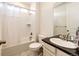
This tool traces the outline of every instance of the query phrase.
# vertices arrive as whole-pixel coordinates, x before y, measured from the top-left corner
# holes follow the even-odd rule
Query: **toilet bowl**
[[[42,44],[35,42],[36,43],[31,43],[29,46],[30,49],[34,51],[38,51],[42,46]]]
[[[35,42],[30,44],[29,47],[30,51],[34,54],[32,55],[38,55],[38,53],[42,47],[42,46],[41,42],[44,37],[45,39],[45,36],[41,35],[39,35],[39,42]]]
[[[42,44],[35,42],[33,44],[32,42],[29,46],[29,49],[31,53],[32,56],[36,56],[41,55],[39,53],[42,46]]]

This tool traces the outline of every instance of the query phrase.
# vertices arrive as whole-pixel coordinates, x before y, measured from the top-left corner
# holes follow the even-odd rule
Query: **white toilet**
[[[41,42],[42,44],[42,39],[46,37],[42,35],[39,35],[39,42],[35,42],[30,44],[29,46],[30,52],[31,50],[32,55],[38,55],[38,53],[40,50],[42,46]]]

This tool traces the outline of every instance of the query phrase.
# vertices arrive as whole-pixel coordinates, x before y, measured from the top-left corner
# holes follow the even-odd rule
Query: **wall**
[[[79,2],[74,2],[72,3],[67,3],[66,6],[67,10],[66,8],[67,12],[66,10],[67,16],[67,29],[69,29],[71,34],[72,34],[74,37],[77,29],[78,26],[79,28]]]
[[[36,3],[33,2],[32,4],[31,2],[30,9],[35,11],[32,13],[30,13],[30,17],[29,17],[31,21],[31,31],[33,35],[32,36],[33,40],[36,41],[36,35],[37,31],[36,27],[37,23],[36,20],[37,22],[36,16],[36,12],[37,14],[36,9]]]
[[[61,29],[61,28],[56,30],[56,29],[55,27],[55,32],[57,32],[57,34],[62,32],[63,34],[67,31],[64,30],[70,30],[71,35],[74,36],[75,36],[75,35],[77,28],[78,26],[79,28],[79,15],[78,17],[79,13],[79,2],[71,2],[67,3],[60,5],[59,6],[54,8],[55,12],[54,10],[55,18],[55,22],[56,20],[55,25],[60,26],[58,25],[63,26],[67,26],[66,29]]]
[[[54,35],[59,34],[66,34],[66,5],[64,4],[59,5],[61,4],[57,5],[59,6],[54,7]]]
[[[38,42],[38,36],[40,32],[40,3],[38,1],[36,4],[36,22],[35,20],[36,25],[35,23],[36,28],[35,33],[36,31],[36,38]]]
[[[53,3],[51,2],[42,2],[44,3],[40,3],[40,34],[47,36],[53,36],[53,19],[54,21],[53,14]]]
[[[6,40],[7,43],[4,45],[2,46],[5,47],[12,46],[22,43],[20,42],[24,42],[28,40],[24,38],[29,37],[30,32],[31,30],[29,26],[28,27],[29,22],[31,25],[31,22],[29,18],[30,18],[29,12],[30,14],[30,12],[24,9],[18,7],[14,7],[13,5],[4,4],[4,2],[2,8],[1,6],[0,12],[3,12],[2,13],[1,15],[0,13],[0,18],[4,18],[2,20],[2,34],[1,32],[2,36],[2,39]],[[1,11],[1,10],[2,10],[3,11]]]
[[[30,4],[22,2],[6,2],[9,4],[13,5],[24,8],[29,9],[30,9]]]
[[[0,36],[0,40],[2,40],[2,17],[0,17]],[[2,9],[1,9],[2,5],[1,3],[0,6],[0,11],[1,11],[0,16],[2,15]],[[1,54],[1,50],[2,46],[0,44],[0,56]]]

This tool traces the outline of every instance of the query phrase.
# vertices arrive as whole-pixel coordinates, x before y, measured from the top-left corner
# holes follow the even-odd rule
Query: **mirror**
[[[54,35],[59,34],[66,34],[69,29],[69,33],[73,36],[77,35],[76,34],[76,31],[79,26],[79,2],[71,2],[67,3],[69,2],[62,3],[58,2],[54,4]]]

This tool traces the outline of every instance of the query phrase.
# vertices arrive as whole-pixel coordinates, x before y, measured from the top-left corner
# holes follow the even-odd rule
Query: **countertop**
[[[49,39],[52,38],[58,38],[58,35],[50,37],[48,37],[41,40],[48,44],[55,47],[56,48],[72,56],[79,56],[79,54],[76,49],[71,49],[59,46],[53,43],[51,43]]]

